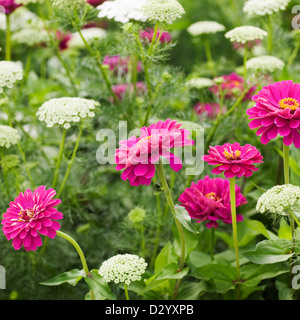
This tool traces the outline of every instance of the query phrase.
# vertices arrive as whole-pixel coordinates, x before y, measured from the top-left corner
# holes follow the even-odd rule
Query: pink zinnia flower
[[[165,121],[160,121],[147,127],[141,128],[141,134],[138,138],[134,136],[127,140],[120,141],[120,148],[116,150],[115,158],[117,165],[116,170],[124,170],[121,176],[123,180],[129,180],[130,184],[134,186],[145,185],[149,185],[155,173],[155,165],[161,156],[169,160],[171,168],[175,171],[179,171],[182,167],[182,163],[180,159],[169,151],[172,147],[181,147],[194,144],[194,141],[187,138],[190,133],[185,129],[181,129],[182,124],[176,122],[169,119]]]
[[[217,103],[202,103],[198,102],[194,107],[194,111],[200,116],[204,115],[211,119],[212,119],[216,118],[220,111],[220,105]]]
[[[109,56],[107,54],[104,58],[103,63],[104,65],[108,65],[110,70],[116,74],[117,75],[127,74],[129,69],[129,62],[130,58],[126,58],[124,59],[117,55],[113,56]],[[137,70],[138,72],[142,71],[142,65],[140,61],[139,60],[137,66]]]
[[[220,86],[216,84],[213,85],[210,89],[210,91],[220,98],[220,87],[224,94],[224,99],[231,99],[235,97],[236,96],[236,92],[241,94],[244,90],[245,86],[244,79],[240,76],[235,73],[232,73],[228,75],[222,75],[221,77],[223,80]],[[256,89],[256,86],[252,86],[245,95],[243,99],[243,101],[251,100],[251,98],[253,94]]]
[[[22,6],[22,4],[16,3],[15,0],[0,0],[0,6],[4,7],[5,11],[5,12],[7,15],[12,13],[14,11],[21,6]]]
[[[132,93],[133,89],[133,85],[130,86],[126,83],[122,84],[120,84],[114,85],[112,87],[113,92],[114,92],[119,100],[123,100],[122,99],[126,93],[127,92],[130,90]],[[143,95],[146,91],[146,87],[143,82],[138,82],[136,83],[137,95]]]
[[[266,144],[271,140],[276,138],[278,134],[283,137],[283,143],[286,145],[294,144],[296,148],[300,148],[300,136],[299,132],[300,128],[300,84],[294,83],[290,80],[278,82],[265,86],[258,94],[253,96],[252,100],[256,103],[253,107],[248,109],[246,113],[249,115],[249,119],[252,119],[249,124],[250,129],[259,128],[256,134],[261,136],[261,143]]]
[[[193,182],[190,188],[186,188],[184,192],[180,195],[179,200],[188,212],[191,218],[196,219],[198,223],[204,221],[209,221],[206,225],[207,228],[217,228],[218,226],[217,220],[221,220],[225,223],[232,223],[231,212],[229,181],[227,179],[217,178],[213,179],[206,175],[205,178],[197,182],[197,184]],[[235,184],[236,207],[247,203],[246,199],[242,194],[239,187]],[[238,214],[237,217],[237,221],[243,221],[243,216]]]
[[[33,251],[42,245],[40,234],[47,236],[52,239],[56,237],[56,230],[60,230],[60,224],[54,220],[59,220],[63,218],[63,214],[53,207],[60,204],[61,200],[52,198],[56,195],[56,191],[52,189],[45,190],[45,186],[40,186],[33,192],[29,189],[15,198],[15,201],[11,202],[9,207],[3,215],[2,226],[3,224],[3,231],[8,241],[12,239],[12,245],[18,251],[23,245],[26,251]]]
[[[88,2],[91,6],[96,7],[106,1],[107,0],[87,0],[87,4]]]
[[[157,40],[159,38],[160,43],[168,43],[172,41],[172,39],[170,33],[166,32],[163,31],[162,34],[159,30],[156,35]],[[141,39],[147,40],[147,41],[151,42],[154,34],[154,30],[149,28],[146,30],[141,32],[140,35]]]
[[[203,156],[203,160],[208,162],[211,165],[217,165],[211,172],[215,174],[221,174],[223,171],[226,178],[240,177],[244,176],[247,177],[251,176],[253,172],[259,170],[252,163],[261,163],[263,158],[258,150],[254,147],[249,144],[241,147],[239,143],[235,142],[234,144],[225,143],[222,147],[218,145],[214,147],[210,146],[209,155]]]
[[[72,35],[69,31],[68,33],[64,33],[60,31],[56,31],[56,38],[58,42],[58,44],[60,51],[62,51],[68,49],[68,42],[71,40],[72,36]]]

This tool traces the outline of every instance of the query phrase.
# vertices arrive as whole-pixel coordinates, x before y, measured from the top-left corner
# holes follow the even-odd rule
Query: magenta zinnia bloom
[[[217,165],[211,172],[215,174],[221,174],[223,171],[226,178],[241,177],[243,176],[248,177],[252,175],[254,170],[255,171],[259,170],[252,163],[261,163],[263,158],[258,150],[254,147],[249,144],[241,147],[239,143],[235,142],[234,144],[227,143],[222,146],[218,145],[214,147],[210,146],[209,155],[203,156],[203,160],[208,162],[211,165]]]
[[[198,102],[194,107],[194,111],[200,116],[204,115],[208,118],[212,119],[216,118],[220,111],[220,105],[217,103],[202,103]],[[225,107],[223,111],[224,113],[225,109]]]
[[[117,75],[120,75],[127,74],[129,70],[129,66],[130,58],[121,58],[121,57],[117,55],[113,56],[106,55],[104,58],[103,63],[104,65],[108,65],[110,70]],[[140,61],[138,61],[137,66],[137,70],[138,72],[142,71],[142,65]]]
[[[166,158],[174,171],[179,171],[182,167],[182,161],[169,150],[174,147],[181,147],[194,144],[194,141],[187,138],[190,133],[187,129],[181,129],[182,124],[176,122],[169,119],[165,121],[160,121],[147,127],[141,128],[141,134],[138,138],[134,136],[127,140],[120,141],[120,148],[116,150],[115,158],[117,165],[116,170],[124,170],[121,176],[123,180],[129,180],[130,184],[134,186],[145,185],[149,185],[155,173],[155,164],[157,164],[160,156]]]
[[[12,13],[14,11],[19,7],[23,5],[22,4],[16,3],[15,0],[0,0],[0,6],[4,7],[5,11],[5,12],[7,15]]]
[[[158,41],[161,43],[168,43],[172,41],[172,39],[170,33],[163,31],[164,32],[158,31],[156,35],[156,38],[160,40]],[[149,28],[146,30],[141,32],[140,35],[141,39],[147,40],[147,41],[151,42],[154,34],[154,30]]]
[[[217,220],[221,220],[225,223],[232,223],[231,212],[229,181],[227,179],[217,178],[213,179],[206,175],[205,178],[197,182],[197,184],[193,182],[190,188],[186,188],[184,192],[180,195],[179,200],[188,212],[191,218],[196,219],[198,223],[204,221],[209,221],[206,225],[207,228],[217,228],[218,226]],[[235,184],[236,207],[247,203],[246,199],[242,194],[239,187]],[[237,217],[237,221],[243,221],[243,216],[238,214]]]
[[[106,1],[107,0],[87,0],[87,4],[88,2],[91,6],[96,7]]]
[[[300,136],[299,132],[300,126],[300,84],[294,83],[290,80],[278,82],[263,87],[252,99],[256,103],[253,107],[248,109],[247,113],[252,120],[249,124],[250,129],[258,128],[256,135],[261,135],[261,143],[266,144],[271,140],[276,138],[278,134],[283,137],[283,143],[286,145],[294,144],[296,148],[300,148]]]
[[[61,200],[52,198],[56,195],[56,191],[52,189],[45,190],[45,186],[40,186],[33,192],[28,188],[24,193],[20,193],[10,205],[3,217],[2,223],[3,227],[3,231],[8,241],[12,239],[12,245],[18,251],[23,245],[26,251],[33,251],[42,245],[40,234],[47,236],[52,239],[56,237],[56,230],[60,230],[60,224],[54,220],[59,220],[63,218],[63,214],[53,207],[60,204]]]
[[[128,91],[132,92],[134,87],[132,83],[129,87],[127,83],[123,83],[121,84],[117,84],[112,86],[112,90],[116,95],[119,100],[122,100],[124,96]],[[136,85],[136,94],[139,95],[144,95],[147,89],[144,83],[142,82],[137,82]]]

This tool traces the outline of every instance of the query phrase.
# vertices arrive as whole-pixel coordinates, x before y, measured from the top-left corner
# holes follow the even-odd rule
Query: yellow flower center
[[[227,160],[235,160],[240,159],[241,151],[237,150],[233,152],[233,151],[230,150],[230,153],[228,150],[224,150],[223,154],[224,154]]]
[[[19,217],[18,221],[21,222],[27,222],[34,217],[35,213],[33,210],[34,209],[24,209],[26,210],[21,210],[19,213]]]
[[[279,107],[284,110],[288,108],[293,111],[297,109],[299,106],[299,101],[295,99],[291,98],[284,98],[279,101]]]
[[[146,137],[145,137],[141,139],[138,141],[137,145],[139,145],[143,142],[147,140],[151,139],[151,135]]]
[[[217,197],[215,192],[211,192],[207,194],[204,196],[208,198],[216,201],[219,200],[219,197]]]

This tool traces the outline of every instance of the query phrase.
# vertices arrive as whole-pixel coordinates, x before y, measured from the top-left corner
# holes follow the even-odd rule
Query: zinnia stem
[[[236,205],[235,186],[235,177],[231,178],[230,179],[230,190],[231,210],[232,223],[233,237],[235,251],[236,265],[236,281],[239,282],[240,280],[240,276],[239,259],[238,240],[237,230],[236,211]],[[238,300],[240,295],[239,290],[239,283],[237,288]]]
[[[130,300],[128,290],[128,286],[125,282],[124,287],[126,300]]]
[[[210,245],[211,243],[211,249],[210,247],[211,252],[210,253],[211,257],[211,261],[215,260],[214,259],[214,250],[215,234],[215,228],[212,227],[211,230],[210,241],[211,241]]]
[[[289,146],[288,146],[283,143],[283,153],[284,169],[284,182],[285,184],[289,184]]]
[[[163,165],[160,158],[158,165],[157,163],[156,167],[157,173],[162,185],[163,190],[168,204],[173,216],[179,235],[180,239],[181,247],[181,254],[179,264],[179,270],[182,270],[184,266],[185,258],[185,238],[182,226],[178,220],[175,215],[175,206],[172,197],[170,189],[166,180],[165,174],[164,172]],[[177,296],[181,279],[178,279],[176,283],[173,298],[175,299]]]
[[[61,164],[63,153],[65,143],[66,133],[66,129],[63,129],[62,137],[60,145],[60,148],[59,155],[57,159],[56,167],[53,180],[52,187],[54,189],[55,189],[58,177],[59,169]]]
[[[209,38],[205,36],[204,35],[203,40],[204,44],[205,52],[209,67],[210,68],[213,75],[215,75],[214,61],[213,60],[211,52]]]
[[[9,61],[11,60],[11,36],[10,19],[10,14],[6,14],[6,48],[5,46],[6,52],[5,51],[6,56],[6,60]]]

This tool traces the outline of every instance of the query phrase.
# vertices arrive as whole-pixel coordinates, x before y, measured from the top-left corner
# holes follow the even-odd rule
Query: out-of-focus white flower
[[[3,147],[9,148],[12,145],[14,145],[18,143],[20,139],[20,137],[17,130],[9,126],[5,125],[0,125],[0,146]]]
[[[241,26],[233,29],[229,31],[225,34],[225,37],[229,39],[232,42],[245,44],[249,41],[254,41],[259,39],[261,40],[265,37],[267,36],[267,32],[257,27],[251,26]]]
[[[170,24],[177,19],[181,18],[184,15],[185,11],[181,4],[176,0],[147,0],[142,9],[142,11],[147,17],[148,15],[148,20],[157,22],[157,21],[166,23]]]
[[[10,16],[11,24],[10,22],[11,29],[12,31],[16,31],[24,29],[33,27],[36,28],[41,28],[41,30],[44,26],[44,24],[41,18],[33,12],[29,10],[25,7],[19,7],[17,11],[16,9]]]
[[[274,72],[276,69],[281,70],[282,70],[284,66],[284,62],[280,59],[276,57],[268,55],[264,55],[266,56],[260,56],[249,59],[246,63],[246,68],[255,72],[270,73]]]
[[[50,39],[47,31],[42,29],[32,28],[26,28],[13,33],[12,37],[12,41],[17,43],[20,44],[24,44],[28,46],[33,46],[44,43],[48,43]]]
[[[72,123],[78,123],[81,119],[89,117],[91,118],[95,116],[94,109],[100,104],[93,100],[81,98],[73,97],[64,97],[62,98],[55,98],[50,100],[46,102],[41,106],[36,114],[40,121],[44,121],[47,125],[47,127],[51,127],[56,124],[58,124],[62,126],[66,129],[70,128]]]
[[[212,34],[223,31],[225,30],[225,26],[215,21],[199,21],[194,23],[187,28],[187,31],[193,36],[197,36],[203,34]]]
[[[15,0],[17,3],[25,5],[25,6],[31,3],[43,3],[46,1],[44,0]]]
[[[7,87],[8,88],[12,88],[15,82],[16,82],[23,79],[23,70],[20,64],[16,62],[8,61],[0,61],[0,92],[1,94],[3,92],[3,88]]]
[[[119,254],[105,261],[104,261],[99,269],[98,273],[108,282],[114,281],[116,283],[124,283],[128,285],[134,281],[138,281],[141,279],[141,275],[144,273],[147,267],[147,264],[144,259],[132,254]]]
[[[215,82],[211,79],[209,78],[199,77],[197,78],[192,78],[187,81],[186,84],[187,87],[192,88],[200,89],[202,88],[211,87],[214,83]]]
[[[141,10],[146,1],[147,0],[112,0],[110,1],[106,1],[102,4],[97,7],[99,11],[98,17],[102,18],[106,18],[110,20],[113,19],[116,21],[123,23],[127,23],[131,20],[137,20],[135,21],[145,22],[147,19],[147,15],[143,14]]]
[[[258,16],[270,15],[285,9],[290,1],[291,0],[249,0],[245,2],[243,9],[244,12],[249,14],[250,15],[260,15]]]
[[[82,35],[87,42],[89,43],[93,41],[100,40],[106,37],[107,33],[105,29],[94,27],[93,28],[89,28],[83,29],[81,31]],[[79,33],[77,32],[73,34],[69,42],[68,43],[68,47],[71,48],[81,48],[85,47],[84,43]]]

